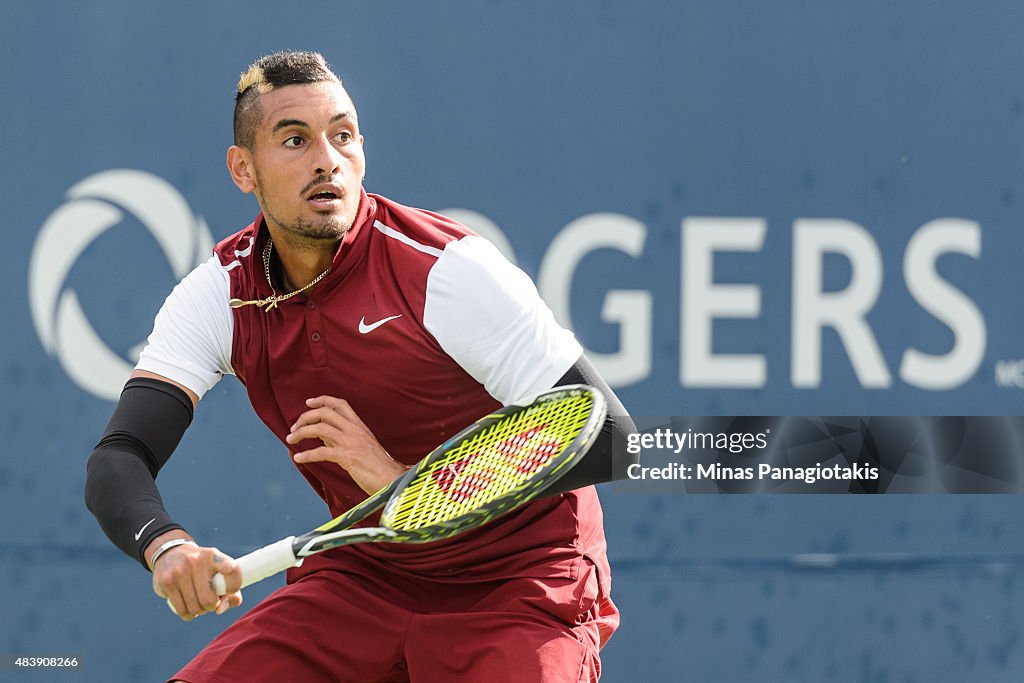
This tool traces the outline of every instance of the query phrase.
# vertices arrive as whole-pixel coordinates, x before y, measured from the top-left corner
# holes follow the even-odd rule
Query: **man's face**
[[[340,83],[324,83],[281,86],[261,96],[259,101],[262,116],[256,128],[254,144],[248,155],[253,188],[266,219],[288,237],[299,242],[337,241],[351,227],[357,211],[365,168],[365,158],[354,105]]]

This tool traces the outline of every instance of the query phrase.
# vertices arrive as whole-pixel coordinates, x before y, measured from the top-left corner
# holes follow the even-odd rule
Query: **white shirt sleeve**
[[[469,236],[448,244],[428,275],[423,322],[444,350],[497,400],[506,405],[522,398],[551,388],[582,354],[582,348],[570,331],[560,326],[527,275],[506,260],[496,248],[481,237]]]
[[[233,330],[233,315],[228,304],[230,293],[229,275],[220,265],[217,257],[213,256],[190,273],[173,289],[156,316],[153,330],[141,354],[136,369],[153,372],[183,385],[201,397],[218,382],[224,374],[235,374],[230,364]]]

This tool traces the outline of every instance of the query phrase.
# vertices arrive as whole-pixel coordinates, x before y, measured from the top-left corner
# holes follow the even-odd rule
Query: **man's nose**
[[[327,175],[332,176],[340,172],[341,153],[335,148],[325,136],[320,136],[315,144],[314,167],[314,175]]]

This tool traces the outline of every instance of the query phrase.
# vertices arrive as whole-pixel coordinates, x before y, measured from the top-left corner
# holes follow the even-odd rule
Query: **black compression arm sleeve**
[[[85,502],[105,533],[116,546],[145,566],[144,550],[155,537],[170,530],[183,528],[173,521],[165,510],[154,479],[178,444],[193,416],[192,402],[184,391],[169,383],[147,378],[133,378],[128,381],[99,442],[88,460],[85,490]]]
[[[635,424],[618,398],[585,356],[581,356],[563,377],[555,385],[586,384],[594,387],[607,399],[608,417],[593,446],[576,466],[546,491],[544,495],[551,495],[591,485],[625,478],[628,466],[639,461],[639,456],[630,454],[624,449],[628,435],[637,431]]]

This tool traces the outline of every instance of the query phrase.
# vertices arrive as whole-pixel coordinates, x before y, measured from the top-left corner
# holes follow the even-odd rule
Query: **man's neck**
[[[286,234],[271,229],[271,238],[274,243],[271,259],[275,257],[280,266],[280,273],[283,279],[282,285],[287,293],[305,286],[330,268],[340,241],[310,240],[298,241]]]

